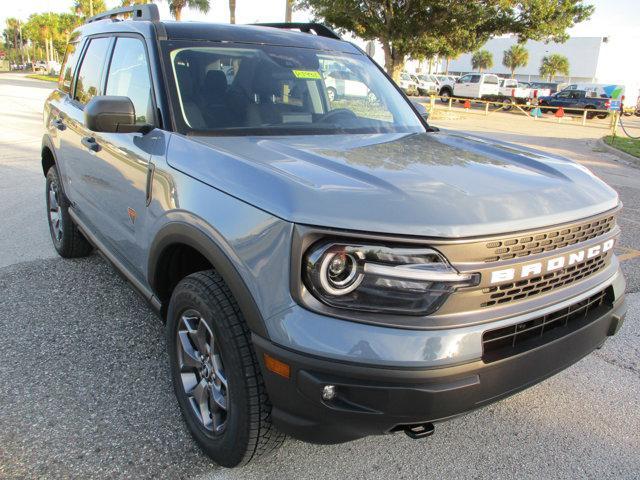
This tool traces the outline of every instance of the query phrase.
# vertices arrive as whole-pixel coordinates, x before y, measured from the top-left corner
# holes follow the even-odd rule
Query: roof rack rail
[[[142,20],[155,22],[159,22],[159,13],[158,6],[154,4],[142,4],[112,9],[93,16],[87,19],[85,23],[92,23],[100,20],[111,19],[115,20],[117,16],[130,13],[132,20]]]
[[[316,35],[340,40],[342,39],[338,34],[323,24],[317,23],[256,23],[255,26],[270,27],[284,29],[295,29],[305,33],[315,32]]]

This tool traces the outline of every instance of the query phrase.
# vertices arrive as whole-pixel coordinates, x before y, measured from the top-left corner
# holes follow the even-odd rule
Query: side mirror
[[[153,126],[146,124],[142,125],[135,122],[135,108],[130,98],[123,96],[95,96],[85,105],[84,112],[84,122],[86,127],[90,130],[95,132],[116,133],[147,133],[153,129]]]

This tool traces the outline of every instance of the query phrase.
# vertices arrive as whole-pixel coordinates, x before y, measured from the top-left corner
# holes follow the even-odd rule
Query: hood
[[[288,221],[303,224],[368,232],[453,238],[497,234],[553,225],[587,217],[617,207],[617,193],[581,165],[566,159],[496,141],[442,131],[438,133],[265,137],[184,137],[176,134],[170,143],[168,159],[171,165],[189,175]]]

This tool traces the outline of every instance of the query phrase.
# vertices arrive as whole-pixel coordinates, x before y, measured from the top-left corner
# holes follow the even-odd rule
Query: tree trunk
[[[236,0],[229,0],[230,21],[231,25],[236,23]]]
[[[446,57],[446,64],[445,71],[445,75],[448,75],[449,73],[449,69],[450,57]]]
[[[393,49],[391,45],[388,41],[383,41],[382,44],[385,57],[385,69],[388,75],[397,83],[400,81],[401,74],[403,70],[404,66],[404,57],[400,58],[397,54]]]
[[[286,0],[285,18],[285,22],[289,23],[293,21],[292,20],[293,0]]]
[[[512,69],[511,72],[511,78],[514,79],[515,77],[515,69]]]
[[[174,6],[174,17],[176,21],[180,21],[181,19],[181,13],[182,7],[180,6]]]

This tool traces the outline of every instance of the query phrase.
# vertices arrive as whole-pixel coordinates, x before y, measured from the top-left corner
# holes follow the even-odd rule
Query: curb
[[[613,154],[624,161],[632,163],[636,166],[640,166],[640,158],[627,153],[607,144],[602,137],[596,141],[596,146],[608,152]]]

